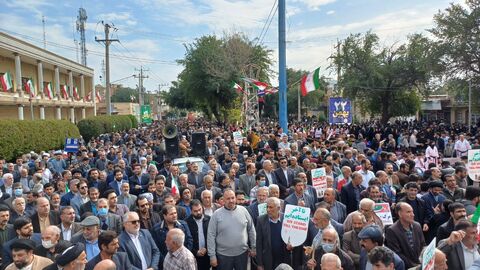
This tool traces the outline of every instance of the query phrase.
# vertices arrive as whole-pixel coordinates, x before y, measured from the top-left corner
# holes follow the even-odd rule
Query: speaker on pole
[[[195,156],[200,156],[202,157],[207,155],[206,137],[204,132],[198,132],[192,134],[191,144],[192,150],[192,154]]]
[[[162,131],[162,134],[164,138],[165,144],[165,150],[166,156],[170,158],[171,159],[176,158],[179,154],[179,143],[177,135],[177,129],[175,125],[167,124]]]

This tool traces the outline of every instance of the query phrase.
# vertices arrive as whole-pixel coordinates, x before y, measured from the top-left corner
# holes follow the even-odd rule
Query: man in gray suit
[[[450,234],[449,238],[443,240],[439,242],[438,247],[442,252],[444,252],[447,258],[447,264],[449,269],[469,269],[473,265],[473,261],[471,258],[480,258],[480,250],[478,246],[477,231],[477,225],[468,220],[462,220],[455,226],[454,231]],[[468,254],[465,254],[465,250],[468,250]],[[469,257],[469,259],[465,258]]]
[[[108,203],[107,199],[103,198],[100,198],[97,203],[98,217],[100,221],[100,226],[101,230],[109,230],[114,231],[118,234],[120,234],[122,230],[122,225],[120,216],[108,212]]]
[[[248,163],[246,173],[239,176],[239,185],[237,189],[245,192],[245,194],[249,195],[251,190],[256,184],[255,177],[255,173],[256,169],[254,163]]]
[[[258,217],[256,225],[256,233],[257,237],[256,239],[257,263],[260,270],[261,266],[264,270],[270,269],[274,269],[282,263],[287,263],[289,258],[286,244],[283,241],[281,237],[281,230],[283,217],[280,213],[280,209],[281,207],[279,198],[271,197],[266,200],[267,206],[267,213]]]
[[[121,186],[121,195],[118,196],[117,199],[118,204],[123,204],[127,206],[130,210],[131,212],[135,207],[136,202],[137,198],[138,197],[129,193],[130,189],[130,186],[128,182],[124,182]]]
[[[352,224],[353,230],[349,231],[345,233],[342,239],[342,249],[350,256],[354,263],[357,270],[359,266],[360,255],[361,249],[360,240],[357,236],[366,224],[366,220],[363,214],[358,212],[353,214],[352,219]]]

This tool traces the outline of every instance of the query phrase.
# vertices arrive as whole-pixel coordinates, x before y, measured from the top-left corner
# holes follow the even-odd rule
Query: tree
[[[391,117],[415,114],[420,107],[420,96],[426,96],[430,91],[430,84],[438,61],[428,39],[420,35],[410,36],[407,43],[388,47],[381,47],[378,36],[368,31],[364,36],[359,34],[351,35],[342,42],[341,50],[332,55],[333,64],[332,68],[339,68],[340,74],[338,84],[344,95],[354,100],[360,106],[361,110],[374,115],[381,115],[381,123],[386,123]]]
[[[115,92],[116,93],[111,96],[111,102],[132,102],[132,97],[133,97],[135,102],[138,102],[138,90],[127,87],[122,87],[124,86],[119,85]]]
[[[231,87],[232,81],[240,82],[240,77],[246,76],[250,76],[251,67],[255,66],[257,70],[255,77],[260,80],[267,80],[270,72],[269,67],[271,63],[270,56],[271,52],[260,45],[256,45],[241,34],[233,34],[220,39],[213,35],[200,37],[191,44],[186,45],[186,51],[184,59],[177,61],[184,66],[183,71],[179,74],[177,82],[172,86],[166,100],[169,105],[180,108],[197,110],[202,111],[208,118],[213,114],[218,121],[228,119],[229,109],[235,107],[235,100],[238,95]]]
[[[447,78],[459,78],[478,79],[480,76],[480,0],[467,0],[465,5],[452,3],[448,8],[443,11],[439,11],[434,17],[435,27],[429,30],[436,39],[436,44],[437,49],[442,55],[441,61],[445,68],[445,74]]]

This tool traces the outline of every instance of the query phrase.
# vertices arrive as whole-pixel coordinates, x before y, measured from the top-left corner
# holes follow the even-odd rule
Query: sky
[[[102,61],[104,57],[104,45],[95,41],[95,37],[104,39],[104,28],[102,22],[115,25],[110,38],[120,39],[110,46],[111,83],[118,83],[135,88],[139,80],[132,77],[141,67],[147,70],[144,85],[148,91],[167,90],[170,84],[184,68],[175,62],[185,56],[185,45],[204,35],[214,34],[220,37],[227,33],[242,32],[252,39],[261,40],[262,44],[269,49],[273,50],[272,57],[275,63],[273,69],[278,71],[278,14],[275,7],[277,0],[76,0],[60,1],[38,0],[3,0],[3,7],[0,11],[0,31],[16,36],[39,47],[43,47],[43,32],[42,17],[45,17],[45,33],[48,50],[75,61],[81,56],[75,42],[79,42],[80,36],[75,28],[79,7],[85,8],[88,17],[86,27],[87,65],[95,70],[95,83],[102,83]],[[433,27],[433,15],[448,7],[450,2],[463,2],[458,0],[286,0],[287,66],[295,69],[312,70],[320,66],[322,74],[334,78],[335,72],[329,69],[329,56],[334,52],[337,41],[344,39],[352,33],[364,33],[370,30],[379,35],[382,44],[389,46],[393,44],[404,42],[409,34],[418,33],[426,33],[425,29]],[[271,79],[271,84],[277,87],[279,79],[274,75]]]

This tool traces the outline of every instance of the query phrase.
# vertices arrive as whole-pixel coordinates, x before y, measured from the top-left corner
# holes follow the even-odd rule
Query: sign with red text
[[[376,203],[374,209],[375,214],[381,219],[384,225],[392,225],[393,223],[393,219],[390,207],[388,203]]]
[[[316,189],[317,193],[317,195],[319,198],[323,197],[324,192],[327,187],[327,183],[326,174],[325,168],[319,168],[311,170],[312,182],[312,186]]]
[[[284,242],[293,246],[299,246],[305,242],[307,235],[308,228],[310,217],[310,208],[293,205],[288,204],[285,208],[284,214],[284,218],[282,224],[281,237]]]

